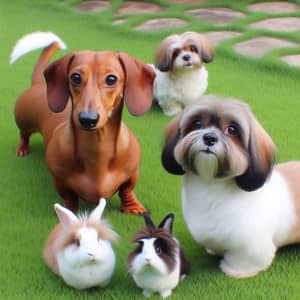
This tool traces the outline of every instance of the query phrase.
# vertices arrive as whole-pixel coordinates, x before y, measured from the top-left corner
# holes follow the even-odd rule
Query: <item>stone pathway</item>
[[[233,50],[239,54],[258,58],[263,58],[265,54],[276,49],[287,48],[300,47],[300,44],[284,38],[276,38],[272,35],[268,36],[268,32],[287,33],[300,30],[300,17],[294,16],[284,16],[284,14],[291,14],[300,11],[300,5],[286,1],[258,1],[247,6],[248,13],[237,11],[223,7],[207,7],[210,1],[206,0],[168,0],[168,2],[183,7],[187,5],[194,5],[196,8],[184,10],[186,14],[195,18],[199,21],[199,29],[202,23],[206,23],[212,26],[215,30],[203,32],[216,48],[223,41],[243,36],[243,32],[228,30],[225,28],[242,20],[249,31],[254,30],[263,30],[263,34],[252,38],[236,42],[232,41]],[[188,21],[173,17],[165,18],[160,17],[158,13],[167,12],[168,8],[151,2],[143,1],[127,1],[125,0],[123,4],[115,13],[116,16],[122,16],[122,18],[113,21],[113,26],[118,26],[125,22],[133,16],[140,14],[149,14],[151,17],[146,21],[133,28],[134,30],[151,31],[158,31],[173,28],[183,28],[188,25]],[[92,13],[102,12],[110,8],[112,0],[87,0],[75,6],[75,9],[83,12]],[[283,62],[293,66],[300,67],[300,53],[293,55],[283,55],[279,59]],[[255,22],[247,22],[247,17],[259,13],[263,17]],[[201,7],[204,3],[206,7]]]

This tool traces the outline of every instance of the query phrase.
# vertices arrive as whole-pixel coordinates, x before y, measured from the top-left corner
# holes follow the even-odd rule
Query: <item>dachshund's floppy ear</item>
[[[55,112],[59,112],[63,111],[67,104],[70,94],[68,82],[68,71],[73,60],[75,56],[74,54],[69,54],[60,59],[55,61],[47,67],[44,72],[44,76],[46,81],[47,87],[47,97],[48,105],[51,111]]]
[[[180,138],[180,134],[179,125],[180,116],[178,115],[172,120],[171,121],[168,125],[165,132],[166,134],[166,141],[162,152],[161,161],[163,166],[169,173],[177,175],[183,175],[185,172],[175,159],[174,152],[174,150]]]
[[[268,177],[271,172],[274,162],[276,149],[274,144],[272,140],[256,119],[253,119],[251,129],[251,133],[249,141],[248,149],[249,159],[249,164],[248,168],[245,173],[235,178],[237,185],[242,189],[246,191],[253,191],[263,186]]]
[[[121,52],[119,55],[119,59],[125,74],[125,84],[124,91],[125,101],[129,112],[134,115],[141,115],[150,109],[152,104],[153,96],[153,84],[155,77],[155,73],[153,68],[142,62],[132,57],[125,53]]]

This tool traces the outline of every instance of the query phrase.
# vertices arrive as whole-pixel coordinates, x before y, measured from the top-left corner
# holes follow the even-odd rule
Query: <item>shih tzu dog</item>
[[[184,218],[191,234],[196,241],[205,247],[208,253],[214,254],[222,257],[220,264],[221,270],[229,276],[240,278],[253,276],[269,267],[278,248],[290,244],[300,242],[300,163],[296,161],[278,164],[273,167],[275,152],[275,147],[270,137],[255,118],[247,104],[233,99],[220,100],[214,96],[202,96],[201,101],[189,106],[169,123],[166,130],[166,141],[162,155],[162,163],[165,169],[172,174],[183,175],[182,182],[182,205]]]
[[[165,115],[174,115],[181,111],[186,105],[195,101],[205,92],[208,84],[208,73],[203,63],[210,63],[213,59],[214,53],[212,44],[208,41],[204,35],[194,32],[186,32],[180,35],[174,34],[167,37],[160,43],[155,56],[155,64],[156,78],[154,84],[154,98],[158,103]]]

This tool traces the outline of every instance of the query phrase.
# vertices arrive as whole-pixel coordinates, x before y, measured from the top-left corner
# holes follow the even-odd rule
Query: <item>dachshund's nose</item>
[[[186,55],[183,55],[182,59],[185,61],[189,61],[191,57],[189,54],[184,54]]]
[[[208,146],[212,146],[216,143],[218,142],[218,138],[216,134],[212,132],[208,132],[210,133],[207,133],[203,135],[203,139],[204,143]]]
[[[97,112],[89,111],[81,111],[83,112],[79,112],[78,117],[80,124],[86,129],[93,129],[97,124],[99,120],[99,115]]]

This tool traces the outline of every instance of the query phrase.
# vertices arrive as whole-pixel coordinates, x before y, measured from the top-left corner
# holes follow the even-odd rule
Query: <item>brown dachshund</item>
[[[23,156],[29,153],[29,140],[32,133],[39,132],[43,135],[46,146],[46,162],[52,174],[56,190],[63,200],[64,206],[74,211],[78,210],[78,202],[79,198],[94,204],[98,203],[100,197],[108,198],[118,192],[121,200],[121,210],[126,213],[141,214],[146,210],[138,201],[134,192],[134,188],[139,176],[139,164],[141,153],[139,144],[136,138],[122,121],[122,113],[124,100],[130,113],[134,115],[140,115],[144,113],[151,107],[153,83],[155,75],[152,68],[125,53],[85,51],[80,51],[69,54],[47,66],[51,57],[57,49],[61,48],[59,42],[55,39],[46,37],[47,43],[33,71],[31,87],[20,95],[15,106],[15,118],[20,131],[20,142],[16,151],[18,156]],[[32,42],[35,38],[35,32],[23,38],[23,43],[16,45],[14,52],[23,52],[19,56],[34,49],[16,49],[22,47],[33,47]]]

